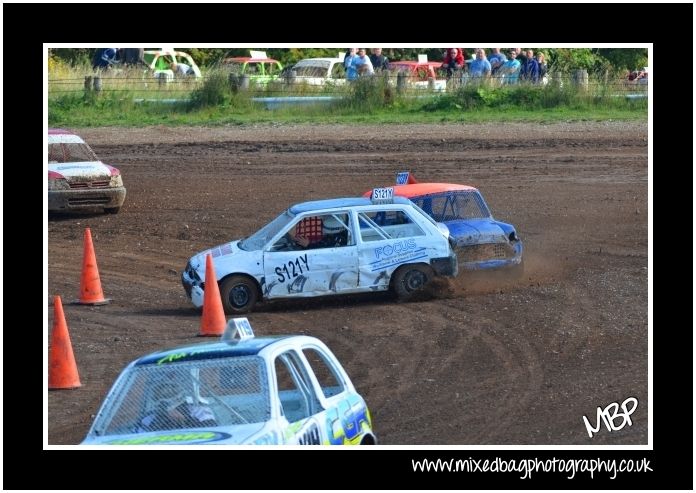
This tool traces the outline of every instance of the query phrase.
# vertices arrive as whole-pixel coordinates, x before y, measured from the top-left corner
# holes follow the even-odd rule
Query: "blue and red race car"
[[[523,271],[523,245],[513,225],[496,220],[478,189],[471,186],[446,183],[420,183],[408,172],[397,173],[397,178],[394,195],[410,199],[434,220],[445,224],[449,230],[450,240],[456,252],[460,268],[469,270],[482,269],[511,268],[520,276]],[[363,195],[368,198],[372,192],[368,191]]]

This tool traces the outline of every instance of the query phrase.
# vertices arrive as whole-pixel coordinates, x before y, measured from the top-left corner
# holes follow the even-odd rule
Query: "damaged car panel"
[[[125,200],[126,190],[119,170],[100,161],[86,142],[77,135],[63,129],[48,129],[48,210],[65,212],[100,208],[109,213],[117,213]]]
[[[257,299],[270,300],[282,298],[307,297],[394,289],[400,297],[406,298],[422,288],[436,275],[457,275],[457,261],[448,241],[446,228],[436,223],[409,200],[399,197],[384,200],[371,200],[363,198],[350,198],[314,201],[294,205],[258,231],[244,239],[230,242],[199,253],[190,259],[182,275],[182,283],[188,296],[196,307],[202,307],[205,284],[205,260],[207,253],[212,256],[224,308],[227,313],[239,313],[251,310]]]

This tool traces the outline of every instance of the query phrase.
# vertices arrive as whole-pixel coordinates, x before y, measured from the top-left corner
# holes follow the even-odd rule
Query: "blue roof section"
[[[312,212],[310,211],[337,208],[346,208],[358,206],[365,206],[372,205],[371,199],[359,197],[357,198],[339,198],[305,202],[296,204],[290,207],[290,212],[295,215],[306,212]],[[392,203],[399,204],[407,204],[411,201],[402,197],[401,197],[395,196]]]
[[[165,364],[187,362],[197,360],[203,360],[256,355],[264,348],[274,343],[292,336],[271,336],[269,337],[252,338],[233,344],[224,343],[222,342],[191,345],[155,352],[142,357],[135,362],[136,366],[155,364]]]

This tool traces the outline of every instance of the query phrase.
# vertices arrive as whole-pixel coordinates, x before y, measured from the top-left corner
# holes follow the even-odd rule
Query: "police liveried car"
[[[158,352],[139,358],[125,368],[106,397],[82,445],[246,444],[343,445],[376,445],[370,413],[363,398],[357,393],[347,374],[331,351],[318,339],[307,336],[255,337],[246,318],[231,319],[220,343],[194,345]]]
[[[392,290],[402,299],[408,299],[437,275],[453,276],[457,274],[457,260],[448,240],[448,229],[437,223],[407,198],[393,196],[393,187],[373,190],[373,198],[343,198],[300,203],[292,206],[251,236],[220,245],[197,254],[191,258],[182,274],[182,283],[188,296],[196,307],[202,307],[205,284],[205,256],[211,253],[224,309],[228,313],[240,313],[250,311],[259,299],[266,300]]]

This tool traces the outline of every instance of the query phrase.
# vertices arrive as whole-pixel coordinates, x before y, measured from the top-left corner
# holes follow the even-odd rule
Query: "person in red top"
[[[448,48],[445,55],[441,69],[446,70],[447,72],[447,76],[450,77],[454,74],[454,72],[462,69],[465,63],[463,50],[460,48]]]

